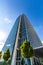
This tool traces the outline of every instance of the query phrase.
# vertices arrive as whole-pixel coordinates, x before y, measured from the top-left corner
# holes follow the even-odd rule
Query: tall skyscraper
[[[20,65],[21,61],[21,56],[19,48],[21,44],[22,44],[24,40],[26,40],[30,41],[30,45],[34,48],[41,46],[42,46],[42,44],[36,33],[33,28],[33,27],[30,23],[30,22],[24,14],[22,15],[20,15],[17,19],[8,37],[2,50],[5,51],[5,49],[9,48],[11,53],[12,53],[13,50],[12,60],[11,65]]]

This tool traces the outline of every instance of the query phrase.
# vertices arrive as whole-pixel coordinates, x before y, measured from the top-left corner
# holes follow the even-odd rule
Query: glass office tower
[[[32,25],[30,24],[30,21],[27,19],[27,17],[23,14],[23,15],[21,15],[17,19],[6,41],[5,44],[2,50],[4,51],[8,48],[10,49],[10,52],[12,54],[12,61],[11,61],[11,65],[21,65],[22,57],[21,56],[19,48],[20,46],[23,43],[23,41],[27,40],[27,41],[30,41],[30,45],[34,48],[36,48],[36,47],[42,46],[42,44],[35,31],[34,31],[34,29],[33,29]],[[26,59],[24,59],[24,65],[28,65]],[[31,65],[30,59],[29,62],[30,62],[30,65]],[[10,44],[10,46],[8,46]],[[13,53],[13,54],[12,53]],[[26,62],[25,61],[26,61]]]

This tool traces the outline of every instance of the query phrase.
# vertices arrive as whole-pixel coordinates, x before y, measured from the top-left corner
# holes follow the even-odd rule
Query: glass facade
[[[42,46],[42,44],[39,38],[38,37],[38,36],[34,30],[33,26],[29,23],[31,22],[25,17],[27,16],[24,16],[25,24],[26,29],[27,39],[31,42],[31,46],[34,48],[41,46]]]
[[[27,39],[26,31],[25,24],[23,16],[22,18],[21,22],[22,20],[22,24],[21,29],[22,27],[21,36],[21,42],[22,44],[24,40],[28,40]]]
[[[15,24],[14,24],[12,29],[8,37],[2,50],[3,51],[5,51],[8,47],[10,49],[10,53],[12,53],[13,49],[13,47],[15,44],[16,37],[19,24],[20,16],[19,16],[15,22]],[[9,45],[10,45],[10,46],[9,47]]]
[[[23,41],[27,40],[31,42],[31,46],[34,48],[35,47],[41,46],[41,43],[37,35],[36,35],[36,32],[34,30],[32,26],[28,20],[25,15],[22,15],[17,18],[17,20],[15,21],[15,23],[8,37],[2,50],[4,52],[6,51],[6,49],[8,49],[9,48],[10,51],[10,54],[11,54],[11,61],[10,62],[12,63],[12,65],[31,65],[31,62],[30,59],[24,58],[21,57],[21,53],[20,53],[20,50],[18,49],[23,42]],[[14,59],[13,56],[15,56],[15,54],[16,54],[16,57]],[[17,60],[14,62],[14,60]],[[16,47],[16,49],[14,49]],[[16,51],[16,53],[14,53]],[[36,63],[36,61],[34,61]],[[16,62],[16,64],[14,64]],[[9,65],[11,65],[10,63]],[[33,63],[32,65],[34,65]],[[21,24],[19,25],[19,24]],[[12,60],[13,59],[13,61]],[[14,62],[14,63],[13,63]]]

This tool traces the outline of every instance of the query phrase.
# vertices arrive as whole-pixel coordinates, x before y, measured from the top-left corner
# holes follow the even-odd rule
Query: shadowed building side
[[[31,41],[30,42],[32,47],[34,48],[42,46],[42,44],[40,40],[33,27],[30,22],[25,15],[23,15],[25,24],[26,32],[27,36],[27,40]]]

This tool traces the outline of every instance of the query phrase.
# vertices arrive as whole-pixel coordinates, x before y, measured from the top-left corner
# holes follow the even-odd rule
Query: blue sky
[[[0,0],[0,44],[1,50],[9,34],[12,27],[15,22],[16,19],[19,15],[24,13],[28,18],[33,26],[39,37],[42,42],[43,40],[43,0]]]

